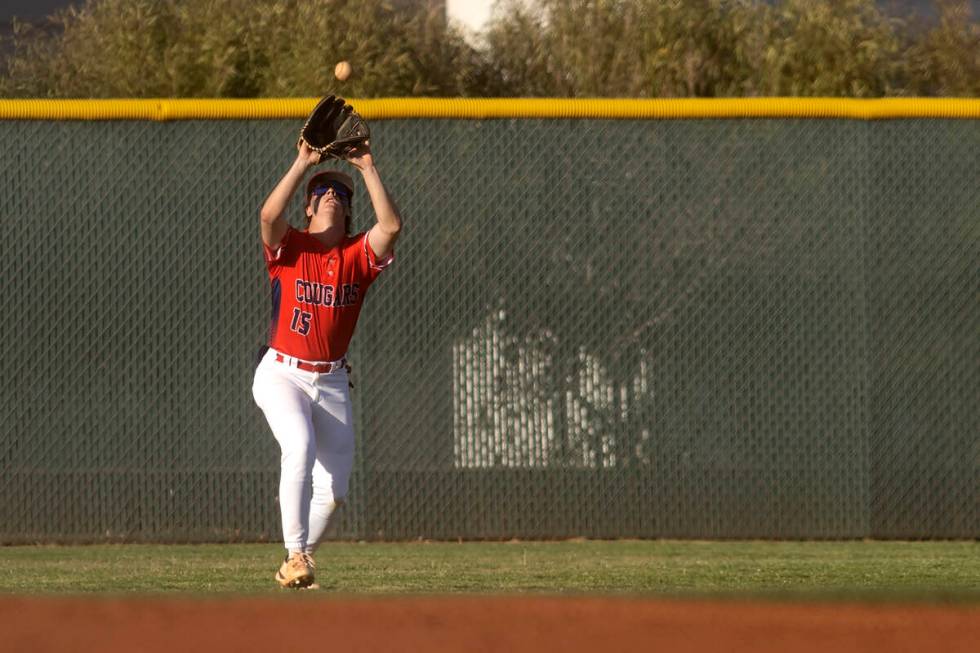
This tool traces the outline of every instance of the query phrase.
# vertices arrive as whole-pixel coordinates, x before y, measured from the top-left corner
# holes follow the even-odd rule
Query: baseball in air
[[[337,79],[341,81],[348,79],[352,72],[352,65],[346,60],[336,64],[334,73]]]

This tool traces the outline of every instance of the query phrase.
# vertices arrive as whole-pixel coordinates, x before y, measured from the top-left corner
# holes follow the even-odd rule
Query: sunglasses
[[[318,197],[324,195],[328,190],[332,189],[338,197],[349,202],[351,198],[351,192],[341,183],[334,181],[326,181],[317,184],[312,190],[312,197]]]

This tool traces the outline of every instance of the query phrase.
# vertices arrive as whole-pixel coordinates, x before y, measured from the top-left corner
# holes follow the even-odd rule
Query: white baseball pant
[[[277,350],[270,348],[257,366],[253,383],[253,395],[258,406],[262,409],[281,450],[279,496],[284,543],[287,550],[313,553],[327,527],[332,512],[347,496],[355,449],[347,370],[343,366],[331,373],[317,373],[299,369],[289,364],[293,359],[283,356],[286,363],[276,361]]]

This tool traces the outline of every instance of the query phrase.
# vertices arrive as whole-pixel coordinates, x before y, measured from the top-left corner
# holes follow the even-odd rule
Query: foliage
[[[911,94],[974,97],[980,95],[980,25],[971,19],[969,3],[963,0],[938,0],[940,22],[911,43],[908,54],[908,89]]]
[[[873,0],[501,0],[476,45],[467,42],[460,27],[447,22],[440,3],[424,0],[395,3],[385,0],[90,0],[80,8],[59,11],[42,27],[15,21],[13,33],[0,52],[9,52],[0,69],[0,94],[12,97],[312,97],[337,88],[332,66],[342,58],[354,62],[355,74],[341,89],[348,96],[471,96],[644,97],[792,95],[801,96],[977,95],[980,90],[980,30],[967,0],[935,0],[940,18],[932,25],[887,15]]]
[[[465,77],[475,66],[466,64],[472,54],[459,32],[448,26],[443,13],[423,7],[396,9],[383,0],[208,0],[197,2],[174,0],[90,0],[84,7],[59,11],[51,19],[53,29],[38,29],[23,23],[14,23],[13,49],[6,75],[0,78],[0,93],[9,96],[104,97],[215,97],[318,96],[338,83],[333,77],[334,63],[345,58],[355,63],[355,76],[345,84],[344,93],[355,96],[392,95],[455,95],[465,92]]]
[[[543,96],[706,96],[739,93],[749,66],[738,46],[739,36],[750,28],[753,16],[763,10],[757,3],[733,3],[720,0],[692,0],[688,2],[663,2],[655,0],[545,0],[530,6],[514,0],[497,13],[486,34],[491,59],[497,66],[509,94]]]
[[[898,33],[902,23],[881,13],[872,0],[843,0],[831,3],[808,0],[785,0],[774,5],[756,1],[692,0],[683,3],[658,0],[544,0],[531,8],[513,0],[490,27],[487,38],[492,54],[513,94],[572,96],[742,96],[749,95],[844,96],[863,97],[895,94],[895,80],[901,68]]]
[[[873,0],[840,0],[830,3],[814,2],[810,0],[787,0],[769,12],[769,19],[764,21],[766,53],[757,70],[759,89],[763,95],[784,96],[830,96],[873,97],[894,95],[895,81],[900,69],[897,30],[900,21],[889,19],[877,9]]]

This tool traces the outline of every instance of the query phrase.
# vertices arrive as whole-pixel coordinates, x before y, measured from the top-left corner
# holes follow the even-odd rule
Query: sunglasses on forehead
[[[312,197],[318,197],[324,195],[327,191],[331,189],[341,198],[349,201],[351,197],[351,192],[342,184],[338,182],[330,180],[321,182],[318,182],[316,186],[312,189]]]

